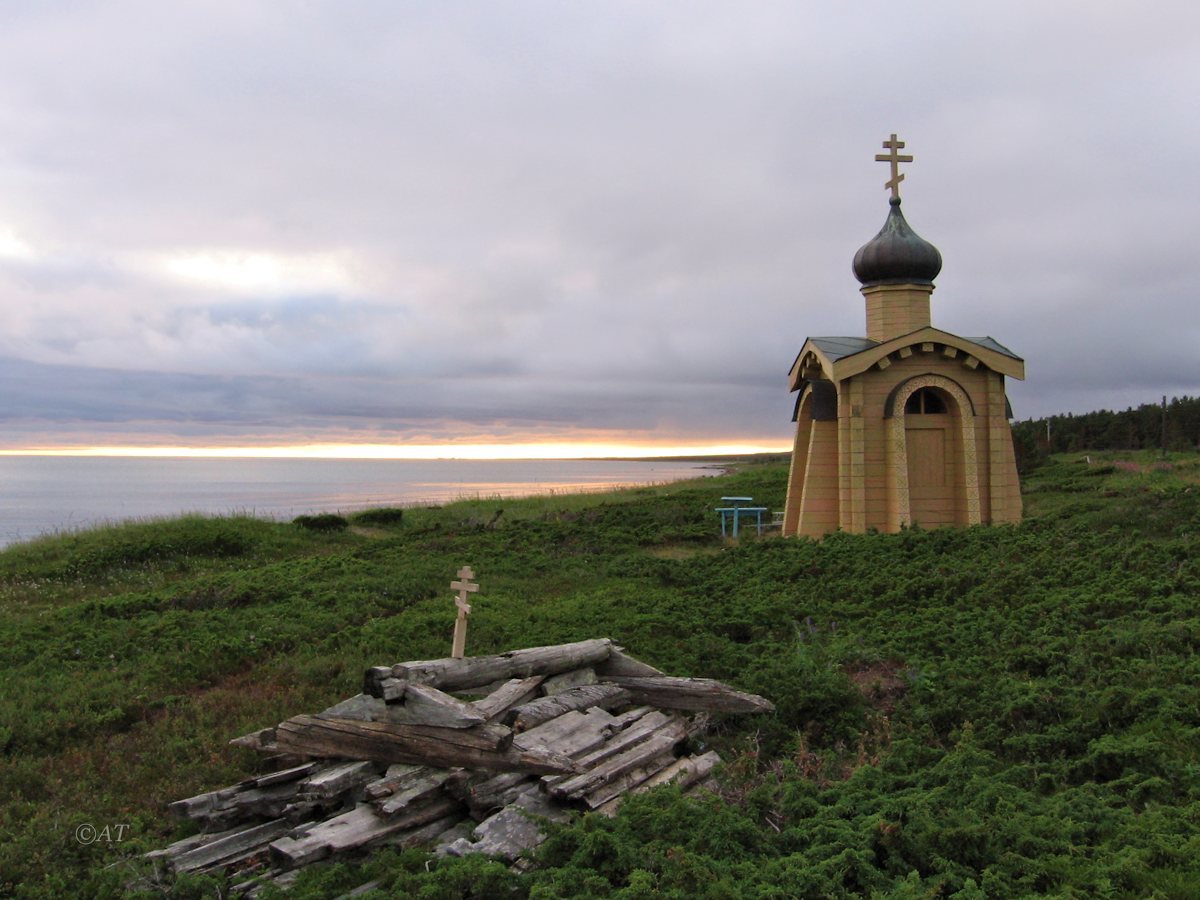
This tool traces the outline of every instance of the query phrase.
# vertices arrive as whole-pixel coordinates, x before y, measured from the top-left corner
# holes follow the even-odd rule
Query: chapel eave
[[[991,338],[971,339],[952,334],[930,326],[926,326],[917,330],[874,345],[832,361],[829,372],[830,380],[839,381],[862,373],[903,349],[926,343],[938,344],[964,354],[990,369],[1001,374],[1021,380],[1025,378],[1025,361]],[[992,346],[978,342],[986,339]]]
[[[808,337],[789,370],[789,390],[793,392],[800,389],[805,381],[812,380],[804,374],[811,369],[814,361],[825,378],[832,379],[834,363],[843,358],[877,346],[877,342],[865,337],[839,336]]]

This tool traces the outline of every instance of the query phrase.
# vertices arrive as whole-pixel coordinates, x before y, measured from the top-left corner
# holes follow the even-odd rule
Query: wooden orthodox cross
[[[478,584],[471,582],[475,576],[470,566],[464,566],[456,573],[459,580],[451,582],[451,588],[459,592],[455,601],[458,610],[453,637],[452,658],[464,658],[467,627],[467,618],[471,611],[471,605],[467,602],[469,593],[477,592],[479,588]]]
[[[887,154],[877,154],[874,160],[889,162],[891,170],[891,179],[885,183],[885,188],[890,188],[893,198],[899,198],[899,183],[904,180],[905,176],[899,172],[899,162],[913,162],[913,155],[902,155],[897,152],[905,147],[905,142],[899,140],[894,132],[890,138],[882,143],[883,148],[887,149],[891,152]]]

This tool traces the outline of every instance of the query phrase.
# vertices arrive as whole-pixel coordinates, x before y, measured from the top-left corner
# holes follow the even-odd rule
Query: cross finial
[[[452,581],[450,587],[458,592],[455,602],[458,610],[455,625],[451,654],[453,658],[462,658],[465,653],[467,618],[471,611],[471,605],[467,602],[468,594],[479,591],[479,585],[471,582],[475,575],[469,565],[461,568],[457,573],[459,581]]]
[[[905,147],[905,142],[899,141],[896,134],[892,133],[889,140],[885,140],[882,144],[883,148],[887,149],[891,152],[887,154],[876,154],[875,161],[890,162],[891,179],[885,183],[885,188],[890,188],[893,199],[899,200],[899,184],[905,177],[899,170],[899,162],[913,162],[913,155],[902,155],[897,152]]]

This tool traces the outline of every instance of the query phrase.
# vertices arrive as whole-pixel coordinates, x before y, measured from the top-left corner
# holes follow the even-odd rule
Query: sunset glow
[[[0,450],[0,456],[140,457],[326,459],[398,460],[409,459],[463,459],[486,460],[521,459],[583,459],[596,458],[707,457],[786,452],[788,448],[766,443],[717,443],[668,445],[591,442],[544,442],[539,443],[489,444],[436,444],[410,445],[324,443],[280,446],[206,447],[160,446],[52,447]]]

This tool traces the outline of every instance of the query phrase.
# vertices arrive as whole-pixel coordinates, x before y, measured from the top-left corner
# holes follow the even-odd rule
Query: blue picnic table
[[[761,507],[749,506],[753,501],[753,497],[721,497],[722,504],[733,504],[715,508],[721,520],[721,533],[723,537],[727,536],[727,523],[731,521],[731,536],[737,538],[739,534],[739,523],[743,515],[754,514],[757,533],[761,536],[763,524],[762,514],[768,511],[768,507]]]

